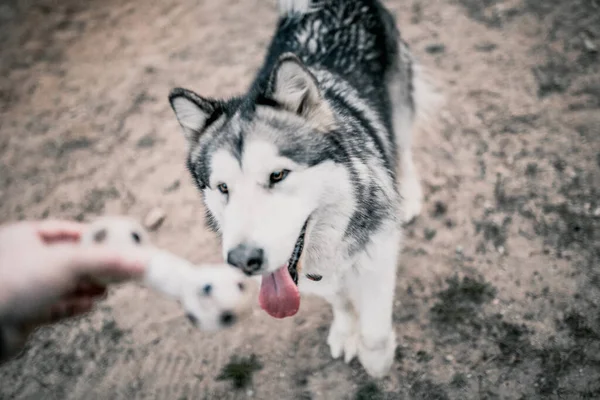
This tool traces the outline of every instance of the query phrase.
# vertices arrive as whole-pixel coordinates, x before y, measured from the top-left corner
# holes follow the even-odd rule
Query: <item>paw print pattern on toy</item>
[[[186,260],[171,253],[152,246],[147,231],[135,220],[124,217],[104,217],[93,222],[81,238],[81,245],[87,246],[96,245],[125,247],[132,246],[145,246],[153,255],[141,282],[146,286],[176,300],[181,304],[188,319],[198,328],[204,331],[215,331],[232,325],[249,314],[252,307],[252,300],[255,296],[255,283],[236,269],[226,265],[218,265],[214,264],[197,267]],[[96,277],[104,284],[116,283],[119,281]]]

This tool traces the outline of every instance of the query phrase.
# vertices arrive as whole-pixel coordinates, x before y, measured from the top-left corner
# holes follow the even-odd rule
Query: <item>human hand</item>
[[[132,278],[142,276],[149,261],[149,254],[139,249],[113,249],[100,246],[88,247],[81,247],[77,245],[85,225],[67,221],[38,221],[36,222],[21,222],[0,227],[0,319],[6,321],[32,327],[85,313],[93,307],[93,301],[105,293],[105,287],[90,282],[89,276]]]

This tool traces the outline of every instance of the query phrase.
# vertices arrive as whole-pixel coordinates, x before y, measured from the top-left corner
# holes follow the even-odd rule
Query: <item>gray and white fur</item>
[[[421,212],[422,193],[411,151],[413,125],[422,105],[424,81],[419,80],[417,67],[406,43],[401,39],[393,17],[379,0],[279,0],[280,18],[262,67],[245,95],[223,100],[202,97],[189,90],[178,88],[171,91],[170,102],[186,136],[189,150],[187,165],[203,196],[210,226],[222,236],[223,257],[250,274],[263,276],[288,263],[305,225],[304,246],[300,257],[301,271],[297,283],[301,293],[321,295],[332,305],[334,316],[328,338],[332,356],[336,358],[343,354],[347,363],[357,355],[370,376],[381,377],[388,372],[393,360],[396,341],[391,319],[402,222],[411,220]],[[241,246],[254,258],[240,261],[238,256]]]

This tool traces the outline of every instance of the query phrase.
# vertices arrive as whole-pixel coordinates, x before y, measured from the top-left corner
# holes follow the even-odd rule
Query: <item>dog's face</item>
[[[274,69],[267,89],[251,100],[236,99],[224,102],[203,98],[187,90],[177,89],[172,92],[170,101],[189,143],[188,166],[203,194],[211,224],[222,234],[223,256],[227,261],[250,275],[270,273],[285,265],[295,268],[300,257],[307,225],[313,213],[339,182],[341,168],[332,160],[330,155],[331,139],[327,133],[334,128],[335,122],[330,107],[322,97],[312,74],[293,56],[284,56]]]
[[[129,217],[102,217],[92,222],[80,238],[80,245],[85,246],[100,245],[115,248],[127,249],[128,247],[147,246],[151,246],[150,237],[148,233],[139,222]],[[117,283],[127,279],[123,277],[90,277],[99,284],[106,285],[112,283]]]
[[[205,195],[206,205],[219,225],[222,236],[224,257],[229,263],[238,267],[248,274],[270,272],[286,264],[291,257],[295,245],[301,238],[302,231],[311,213],[317,205],[316,200],[321,189],[313,178],[314,171],[307,167],[279,154],[278,148],[268,141],[258,137],[249,139],[239,161],[232,153],[224,149],[218,150],[212,155],[210,180]],[[266,132],[271,128],[267,124],[256,121],[255,132]]]
[[[146,230],[142,227],[140,223],[133,219],[128,217],[104,217],[96,220],[90,224],[88,228],[81,237],[81,244],[86,246],[94,244],[115,247],[144,246],[150,245],[150,238]]]
[[[204,331],[213,332],[231,326],[244,317],[252,310],[253,298],[256,292],[254,283],[235,269],[222,266],[204,266],[196,269],[189,277],[182,290],[181,297],[181,303],[187,317],[194,326]]]

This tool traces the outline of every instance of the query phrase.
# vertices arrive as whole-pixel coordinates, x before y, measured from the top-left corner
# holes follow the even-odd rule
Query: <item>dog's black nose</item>
[[[240,269],[246,274],[250,275],[260,270],[264,262],[264,251],[259,248],[249,246],[245,244],[242,244],[229,251],[227,258],[228,263]]]
[[[227,326],[228,326],[232,325],[235,321],[235,316],[232,312],[226,311],[221,314],[221,318],[220,318],[222,325]]]

